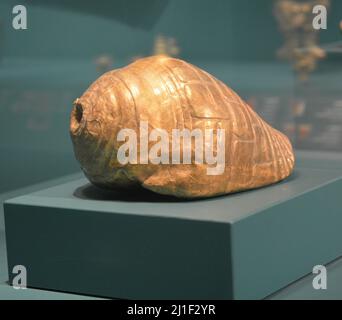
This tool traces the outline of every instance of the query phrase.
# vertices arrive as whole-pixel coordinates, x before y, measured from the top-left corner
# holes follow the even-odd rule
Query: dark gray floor
[[[327,290],[314,290],[312,283],[315,275],[311,274],[270,296],[268,299],[275,300],[342,300],[342,258],[339,259],[331,263],[327,266]]]

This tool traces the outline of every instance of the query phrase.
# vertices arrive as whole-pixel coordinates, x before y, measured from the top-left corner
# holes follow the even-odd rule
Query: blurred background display
[[[340,23],[342,19],[342,1],[338,0],[186,0],[99,0],[95,1],[79,0],[24,0],[19,3],[9,0],[1,0],[0,5],[0,162],[1,168],[0,193],[19,188],[48,179],[79,171],[78,165],[74,158],[68,131],[70,110],[73,102],[100,75],[109,70],[121,67],[141,57],[156,54],[165,54],[182,58],[208,71],[239,93],[268,122],[288,135],[297,149],[342,152],[342,37]],[[312,8],[318,4],[326,5],[328,12],[328,24],[326,30],[315,31],[312,27]],[[27,30],[15,30],[12,26],[13,15],[12,10],[18,3],[27,8]]]

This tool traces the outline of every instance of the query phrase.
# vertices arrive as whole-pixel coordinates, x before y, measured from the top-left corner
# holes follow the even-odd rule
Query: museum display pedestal
[[[261,299],[271,294],[312,271],[313,266],[327,263],[342,255],[342,220],[341,207],[342,173],[340,169],[318,168],[307,159],[298,159],[300,164],[290,178],[280,183],[260,189],[205,200],[183,201],[137,189],[136,193],[102,191],[88,184],[86,179],[82,178],[23,196],[6,201],[4,207],[9,271],[16,265],[24,265],[27,269],[27,282],[30,287],[117,298],[140,299]]]

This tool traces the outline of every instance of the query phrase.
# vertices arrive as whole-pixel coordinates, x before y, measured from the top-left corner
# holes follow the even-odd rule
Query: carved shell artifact
[[[260,118],[251,107],[232,90],[219,80],[197,67],[181,60],[165,56],[154,56],[141,59],[123,68],[107,72],[94,82],[80,98],[76,99],[71,115],[70,131],[76,157],[88,179],[95,185],[106,188],[128,188],[139,185],[157,193],[185,198],[210,197],[269,185],[284,179],[290,175],[293,170],[295,160],[291,144],[286,136],[273,128]],[[196,132],[203,132],[202,141],[202,150],[194,141],[194,137],[182,140],[179,159],[184,160],[185,154],[191,154],[190,161],[172,161],[171,147],[174,130]],[[127,129],[134,132],[137,144],[134,150],[126,150],[124,154],[131,157],[134,161],[123,162],[119,159],[120,149],[130,138],[118,139],[121,131]],[[203,156],[198,158],[194,156],[198,150],[205,152],[212,147],[212,160],[221,155],[221,169],[217,174],[209,173],[218,163],[206,161],[207,157]],[[157,163],[146,154],[163,139],[165,148],[153,153],[155,158],[164,157],[164,163]],[[156,132],[163,133],[156,139]],[[142,123],[146,126],[142,135]],[[154,135],[151,140],[153,129]]]

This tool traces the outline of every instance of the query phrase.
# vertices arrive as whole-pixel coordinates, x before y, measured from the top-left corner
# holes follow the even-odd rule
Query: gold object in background
[[[155,40],[154,44],[153,53],[155,55],[163,55],[172,56],[174,57],[179,55],[180,51],[175,38],[170,37],[166,37],[162,35],[158,35]]]
[[[298,139],[301,140],[307,139],[311,135],[312,131],[312,124],[300,124],[298,127]]]
[[[160,194],[172,195],[183,198],[210,197],[268,185],[290,176],[294,166],[294,155],[291,144],[286,136],[274,129],[262,120],[237,94],[223,83],[204,71],[184,61],[166,56],[154,56],[138,60],[124,68],[108,72],[95,81],[83,95],[75,101],[71,116],[70,131],[76,157],[89,180],[97,186],[108,188],[121,188],[139,185]],[[154,164],[121,164],[117,158],[117,151],[123,143],[116,140],[119,132],[122,128],[132,129],[138,138],[141,134],[140,129],[140,121],[147,121],[150,129],[164,129],[172,141],[171,133],[173,129],[198,129],[203,132],[207,129],[213,129],[216,141],[218,129],[225,129],[224,162],[224,172],[219,175],[208,175],[207,170],[210,166],[205,161],[201,164],[191,159],[191,164]],[[184,147],[191,148],[191,152],[195,153],[195,147],[192,143]],[[148,150],[157,143],[148,141]],[[218,153],[215,143],[213,152]],[[140,147],[138,139],[138,151],[140,155]]]
[[[170,37],[166,37],[162,35],[158,35],[155,39],[153,47],[153,55],[163,55],[167,56],[174,57],[178,56],[180,52],[180,49],[175,38]],[[130,60],[130,62],[134,62],[144,57],[140,55],[135,55],[137,56],[133,56]]]
[[[284,46],[278,51],[278,56],[283,59],[286,59],[292,62],[294,68],[297,73],[300,80],[305,81],[307,80],[310,73],[316,69],[317,61],[324,58],[326,55],[325,51],[319,47],[319,32],[313,28],[312,24],[314,16],[312,12],[315,5],[323,5],[328,8],[330,5],[330,0],[306,0],[302,1],[298,0],[276,0],[274,8],[274,13],[279,24],[280,29],[284,36],[285,42]]]
[[[96,68],[98,72],[102,74],[103,73],[108,71],[112,69],[113,65],[113,60],[111,56],[106,54],[104,54],[97,57],[94,62],[95,62]]]

